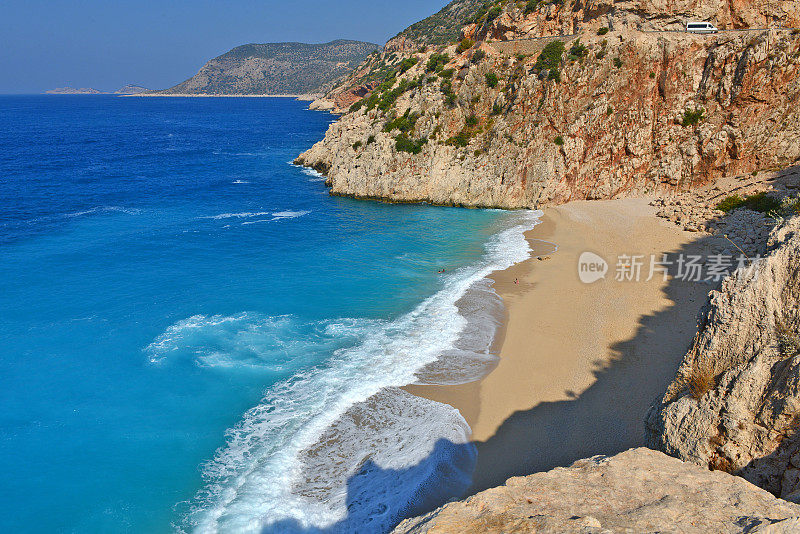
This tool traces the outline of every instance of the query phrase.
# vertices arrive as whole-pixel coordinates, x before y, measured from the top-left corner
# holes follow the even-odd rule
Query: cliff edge
[[[361,82],[345,115],[330,127],[324,138],[296,160],[325,174],[333,194],[398,201],[485,207],[528,208],[580,199],[613,198],[640,193],[685,190],[726,175],[788,165],[800,159],[800,32],[789,30],[731,31],[709,36],[665,31],[683,19],[685,11],[727,18],[731,26],[754,22],[798,23],[800,8],[793,2],[716,3],[708,2],[575,2],[496,3],[463,27],[461,43],[420,48],[408,52],[387,50],[356,72]]]

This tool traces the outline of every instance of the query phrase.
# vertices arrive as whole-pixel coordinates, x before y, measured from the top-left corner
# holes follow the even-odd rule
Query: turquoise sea
[[[0,99],[0,466],[4,476],[0,532],[383,532],[407,515],[458,495],[467,486],[475,453],[465,421],[454,408],[411,396],[397,387],[413,382],[456,383],[477,379],[495,363],[488,349],[503,309],[484,276],[528,257],[529,249],[521,233],[536,223],[535,213],[385,204],[330,197],[321,177],[290,162],[324,135],[333,115],[307,110],[304,103],[282,98],[122,98],[107,96],[5,96]]]

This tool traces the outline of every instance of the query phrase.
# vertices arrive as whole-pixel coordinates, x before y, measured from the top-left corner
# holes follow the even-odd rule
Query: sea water
[[[290,164],[297,155],[320,139],[335,116],[308,110],[302,102],[276,98],[122,98],[106,96],[0,96],[0,469],[3,474],[1,532],[383,532],[405,517],[459,495],[467,487],[475,458],[467,424],[455,408],[409,395],[398,387],[411,383],[460,383],[482,376],[495,363],[489,347],[503,310],[485,275],[528,257],[529,249],[521,233],[536,224],[536,213],[381,204],[329,196],[320,175]]]

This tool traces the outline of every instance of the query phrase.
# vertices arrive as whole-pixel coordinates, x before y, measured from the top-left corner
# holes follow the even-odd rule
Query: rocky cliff
[[[629,450],[612,457],[595,457],[579,461],[567,468],[557,468],[549,472],[508,479],[506,485],[481,492],[461,502],[450,503],[425,516],[406,520],[395,529],[396,534],[451,533],[456,534],[546,532],[596,534],[613,532],[752,533],[788,533],[800,530],[800,506],[780,500],[739,478],[722,473],[709,471],[651,450],[641,448]]]
[[[731,27],[754,24],[800,25],[797,2],[647,1],[533,2],[526,4],[495,2],[472,16],[462,33],[469,38],[457,45],[385,52],[358,71],[361,84],[334,92],[332,98],[350,95],[336,105],[351,104],[347,114],[329,128],[325,138],[297,159],[327,175],[332,194],[397,201],[514,208],[538,206],[578,199],[611,198],[634,193],[686,189],[724,175],[786,165],[800,159],[800,34],[787,30],[725,32],[711,36],[649,31],[682,25],[685,17],[706,18]],[[570,32],[578,35],[553,38]]]
[[[738,474],[779,497],[800,503],[800,348],[798,300],[800,296],[800,217],[795,217],[774,229],[768,243],[769,255],[748,272],[727,278],[718,290],[712,292],[696,339],[678,371],[678,376],[665,395],[652,408],[647,420],[648,444],[679,458],[707,467]]]
[[[250,44],[237,47],[207,62],[195,76],[169,89],[153,92],[157,94],[214,94],[223,95],[314,94],[326,92],[337,79],[349,73],[380,47],[372,43],[344,40],[338,40],[323,44],[283,43]]]

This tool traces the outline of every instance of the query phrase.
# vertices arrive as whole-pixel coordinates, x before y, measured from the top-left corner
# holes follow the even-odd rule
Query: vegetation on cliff
[[[418,46],[431,45],[441,45],[458,39],[463,25],[483,4],[484,0],[453,0],[438,12],[410,26],[398,34],[393,40],[409,40]]]

